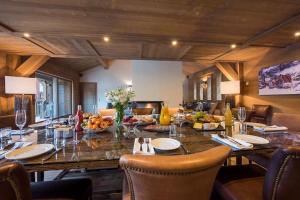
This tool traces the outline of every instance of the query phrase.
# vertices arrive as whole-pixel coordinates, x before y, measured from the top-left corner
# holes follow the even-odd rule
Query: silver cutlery
[[[63,147],[59,148],[58,148],[46,157],[42,159],[42,164],[44,164],[44,162],[48,160],[54,155],[63,149]]]
[[[150,152],[149,144],[150,142],[149,138],[145,138],[145,142],[147,145],[147,152]]]
[[[184,151],[185,154],[189,154],[190,152],[181,142],[181,146]]]
[[[243,145],[243,144],[239,142],[228,136],[222,134],[218,134],[218,136],[224,139],[227,139],[232,142],[238,145],[244,146]]]
[[[144,142],[144,138],[143,137],[139,137],[138,140],[138,141],[140,145],[140,151],[144,151],[143,150],[142,146]]]

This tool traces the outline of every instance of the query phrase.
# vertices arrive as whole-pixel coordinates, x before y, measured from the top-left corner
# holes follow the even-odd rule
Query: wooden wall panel
[[[269,66],[287,62],[300,59],[300,46],[299,44],[292,47],[282,50],[272,51],[258,58],[244,63],[244,81],[249,83],[249,86],[244,85],[244,93],[242,97],[244,105],[249,108],[251,108],[253,104],[265,104],[272,105],[273,109],[273,112],[280,112],[300,114],[300,95],[282,95],[260,96],[258,93],[258,73],[261,68]]]

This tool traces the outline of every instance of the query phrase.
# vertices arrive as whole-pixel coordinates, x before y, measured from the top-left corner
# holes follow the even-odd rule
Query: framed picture
[[[276,65],[264,68],[262,68],[259,72],[259,95],[277,95],[296,94],[300,94],[300,61],[292,61],[292,62]]]

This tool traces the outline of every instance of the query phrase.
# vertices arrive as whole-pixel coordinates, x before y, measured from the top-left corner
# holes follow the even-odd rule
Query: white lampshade
[[[220,93],[223,94],[240,94],[240,82],[239,80],[237,81],[225,81],[220,83]]]
[[[19,77],[9,76],[5,76],[5,93],[8,94],[36,94],[37,92],[37,82],[36,78]]]

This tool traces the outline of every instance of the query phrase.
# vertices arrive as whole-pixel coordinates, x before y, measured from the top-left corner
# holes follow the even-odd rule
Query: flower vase
[[[118,127],[122,127],[123,125],[124,110],[124,108],[122,107],[120,108],[116,108],[115,119],[116,124]]]

